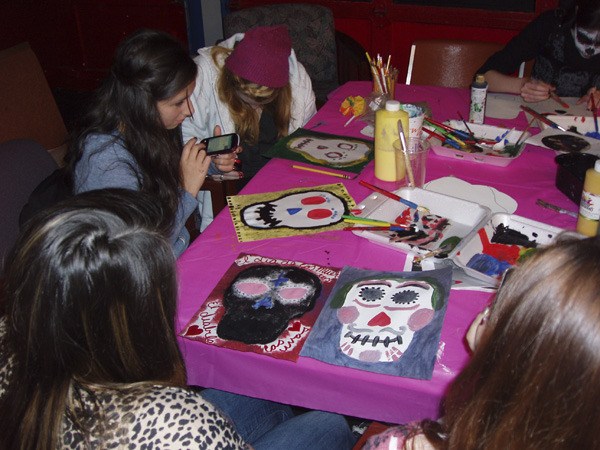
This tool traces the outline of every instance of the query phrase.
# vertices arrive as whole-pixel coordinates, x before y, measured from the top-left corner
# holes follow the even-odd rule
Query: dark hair
[[[92,133],[107,134],[119,132],[115,140],[120,140],[139,166],[139,184],[142,190],[153,194],[161,203],[172,224],[179,204],[180,172],[179,168],[182,143],[180,126],[170,131],[163,126],[157,107],[157,102],[171,98],[195,80],[198,67],[180,43],[167,33],[151,30],[140,30],[127,37],[117,48],[109,75],[95,94],[92,106],[72,140],[69,162],[71,172],[81,158],[87,139]]]
[[[28,222],[8,257],[5,288],[7,300],[7,351],[14,364],[5,395],[0,400],[0,419],[4,427],[0,437],[0,448],[54,449],[60,441],[60,428],[66,415],[71,417],[82,433],[86,434],[86,415],[102,415],[102,411],[82,407],[81,398],[74,392],[87,391],[91,398],[102,388],[126,389],[139,382],[185,385],[185,370],[176,340],[174,326],[177,290],[172,249],[163,233],[149,226],[162,211],[153,206],[149,195],[137,192],[112,190],[92,192],[77,196],[40,213]]]
[[[424,424],[424,431],[437,448],[468,449],[527,449],[600,448],[600,436],[594,430],[600,429],[600,417],[597,404],[600,395],[600,239],[561,236],[555,244],[540,250],[513,272],[510,278],[497,294],[485,330],[469,363],[452,384],[446,399],[444,421],[441,427]]]
[[[578,27],[586,29],[600,30],[600,2],[597,0],[576,0],[576,10],[575,21]]]

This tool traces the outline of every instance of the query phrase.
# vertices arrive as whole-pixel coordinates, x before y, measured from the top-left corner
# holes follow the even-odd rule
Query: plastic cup
[[[402,186],[417,187],[422,188],[425,182],[427,159],[430,147],[429,141],[423,138],[409,138],[407,141],[407,152],[403,151],[399,139],[393,143],[395,155],[396,175],[396,181],[399,187]],[[407,171],[407,162],[411,168]]]
[[[417,105],[409,104],[402,104],[401,109],[405,111],[409,114],[409,129],[408,138],[420,138],[421,136],[423,123],[425,114],[423,109]]]

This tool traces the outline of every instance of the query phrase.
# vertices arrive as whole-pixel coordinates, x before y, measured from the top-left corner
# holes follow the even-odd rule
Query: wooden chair
[[[0,51],[0,106],[0,142],[16,139],[32,139],[40,143],[55,159],[60,166],[66,152],[67,130],[62,117],[39,62],[36,56],[28,43],[24,42],[16,46]]]
[[[464,88],[469,87],[478,68],[482,66],[489,56],[503,48],[503,44],[498,43],[463,40],[428,39],[415,41],[412,46],[406,80],[406,84],[432,85],[439,86]]]

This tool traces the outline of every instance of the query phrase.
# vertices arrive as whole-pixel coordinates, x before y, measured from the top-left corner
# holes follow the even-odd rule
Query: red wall
[[[0,14],[3,24],[0,28],[0,50],[28,40],[39,59],[51,86],[79,90],[93,89],[105,75],[117,43],[128,33],[142,27],[162,29],[178,37],[185,44],[187,40],[184,2],[168,0],[13,0],[0,3]],[[468,9],[446,8],[394,4],[392,0],[376,0],[361,2],[338,0],[301,0],[298,2],[322,4],[331,8],[334,14],[336,28],[354,37],[371,54],[391,55],[393,64],[400,70],[400,81],[404,80],[412,40],[419,38],[464,38],[505,43],[541,11],[555,7],[558,0],[537,0],[535,13],[510,13]],[[231,0],[230,5],[232,9],[270,3],[285,3],[281,1],[265,0]]]
[[[0,3],[0,16],[7,26],[0,26],[0,49],[7,48],[24,41],[28,41],[39,59],[51,87],[58,87],[77,90],[87,90],[95,88],[106,73],[116,46],[123,37],[136,29],[144,27],[160,29],[171,33],[187,45],[185,13],[183,3],[178,3],[167,0],[103,0],[99,1],[63,0],[14,0]]]

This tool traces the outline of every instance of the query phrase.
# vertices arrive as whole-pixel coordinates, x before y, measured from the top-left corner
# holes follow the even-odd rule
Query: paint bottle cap
[[[385,109],[388,111],[399,111],[400,109],[400,102],[396,100],[388,100],[385,105]]]

